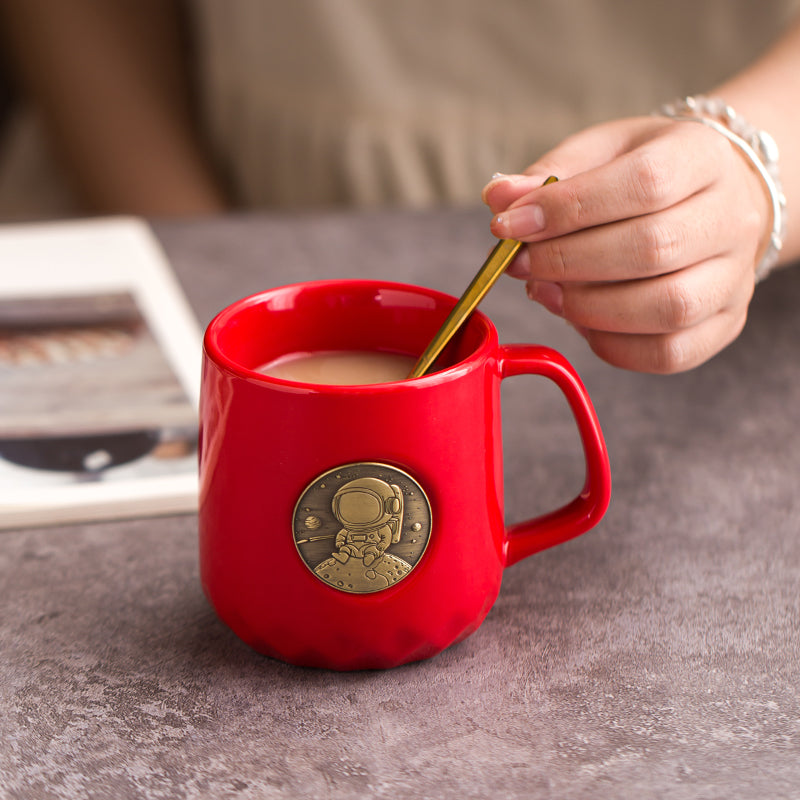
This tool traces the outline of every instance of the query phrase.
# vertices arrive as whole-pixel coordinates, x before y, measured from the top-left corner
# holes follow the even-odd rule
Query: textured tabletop
[[[429,661],[382,672],[342,674],[288,666],[253,653],[216,620],[198,585],[195,516],[181,516],[0,533],[0,798],[554,798],[800,798],[800,313],[800,271],[778,273],[758,289],[746,331],[733,346],[701,368],[682,376],[660,377],[621,372],[599,361],[569,327],[526,299],[520,283],[504,278],[481,306],[497,323],[503,341],[532,341],[557,347],[574,363],[593,397],[610,452],[614,485],[610,510],[596,530],[508,569],[496,604],[477,634]],[[492,245],[485,211],[414,214],[248,216],[154,225],[202,323],[233,299],[277,284],[328,277],[377,277],[423,284],[460,294]],[[541,378],[518,378],[504,384],[507,519],[512,523],[574,496],[584,477],[577,434],[563,398]]]

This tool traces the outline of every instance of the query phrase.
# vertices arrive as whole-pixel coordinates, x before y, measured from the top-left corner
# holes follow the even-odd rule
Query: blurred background
[[[0,7],[0,221],[127,213],[157,216],[212,214],[231,209],[471,205],[480,203],[480,190],[494,172],[519,172],[566,136],[590,124],[620,116],[647,113],[675,96],[706,91],[756,57],[782,30],[800,6],[797,0],[414,0],[294,0],[280,3],[265,0],[7,0]]]

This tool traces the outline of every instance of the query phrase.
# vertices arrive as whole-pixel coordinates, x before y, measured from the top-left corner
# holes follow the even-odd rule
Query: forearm
[[[6,0],[1,7],[8,46],[22,83],[41,114],[55,152],[89,210],[150,215],[211,212],[224,207],[223,196],[212,175],[192,125],[187,81],[182,61],[176,3],[165,0],[72,0],[63,3],[46,0]]]
[[[781,263],[797,260],[800,256],[800,20],[761,58],[742,72],[709,93],[720,97],[754,125],[768,132],[775,140],[780,150],[780,174],[787,201],[787,235],[781,255]]]

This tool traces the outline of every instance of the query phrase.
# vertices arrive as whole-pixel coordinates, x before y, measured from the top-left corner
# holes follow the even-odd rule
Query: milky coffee
[[[392,353],[373,351],[326,351],[311,353],[295,353],[287,355],[259,367],[258,371],[273,377],[307,383],[334,385],[362,385],[397,381],[405,379],[414,367],[416,361],[413,357]]]

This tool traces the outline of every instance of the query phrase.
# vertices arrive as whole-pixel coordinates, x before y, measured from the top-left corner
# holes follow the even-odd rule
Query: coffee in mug
[[[365,385],[398,381],[407,378],[416,363],[416,358],[403,354],[373,351],[354,351],[326,351],[315,353],[292,353],[260,366],[258,371],[268,376],[296,382],[332,385]]]

